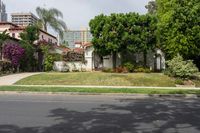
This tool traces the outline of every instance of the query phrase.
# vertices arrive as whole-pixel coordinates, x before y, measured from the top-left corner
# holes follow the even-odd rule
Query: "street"
[[[200,133],[200,99],[173,98],[136,98],[132,96],[108,96],[100,95],[96,96],[80,95],[46,95],[42,94],[38,95],[34,94],[0,94],[0,133]]]

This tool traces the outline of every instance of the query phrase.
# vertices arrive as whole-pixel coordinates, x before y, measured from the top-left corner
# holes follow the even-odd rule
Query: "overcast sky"
[[[66,23],[69,29],[73,30],[77,30],[81,28],[82,27],[88,27],[88,23],[90,19],[94,18],[94,16],[95,16],[102,13],[107,14],[114,13],[112,12],[118,13],[133,12],[146,13],[146,10],[144,6],[148,3],[149,0],[3,0],[7,7],[7,11],[10,17],[10,13],[17,12],[33,12],[35,15],[35,8],[38,6],[49,8],[52,7],[56,8],[62,11],[64,15],[64,20]]]

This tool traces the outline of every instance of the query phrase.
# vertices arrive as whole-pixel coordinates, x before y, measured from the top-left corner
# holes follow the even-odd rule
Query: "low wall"
[[[54,71],[64,72],[71,71],[69,72],[76,71],[91,71],[87,69],[86,65],[81,62],[67,62],[61,61],[57,61],[55,62],[54,63]]]

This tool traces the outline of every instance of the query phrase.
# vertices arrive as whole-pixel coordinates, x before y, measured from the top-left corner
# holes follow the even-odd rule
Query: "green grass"
[[[200,94],[200,90],[186,90],[176,89],[178,90],[172,89],[156,89],[138,88],[131,89],[113,88],[74,88],[56,87],[30,87],[12,86],[1,86],[0,89],[0,91],[10,91],[27,92],[70,92],[87,93],[116,93],[133,94]]]
[[[168,77],[160,73],[142,73],[122,74],[112,73],[92,72],[87,72],[83,73],[44,73],[39,75],[35,75],[24,79],[16,83],[18,85],[86,85],[107,86],[143,86],[162,87],[173,87],[175,86],[174,79]]]

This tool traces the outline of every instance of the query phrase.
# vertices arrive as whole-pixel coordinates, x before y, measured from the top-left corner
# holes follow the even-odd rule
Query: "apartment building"
[[[38,18],[32,13],[12,13],[11,16],[12,23],[16,24],[16,25],[25,27],[29,25],[32,25],[37,22]]]

